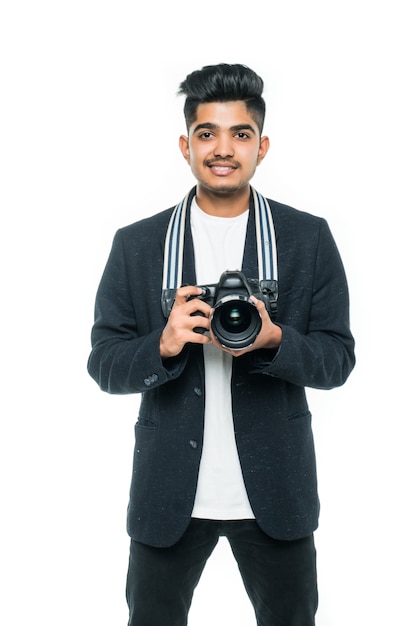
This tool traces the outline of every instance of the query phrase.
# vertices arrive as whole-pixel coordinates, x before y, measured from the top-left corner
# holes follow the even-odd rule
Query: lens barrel
[[[211,320],[211,327],[214,335],[221,345],[225,347],[237,350],[246,348],[253,344],[260,331],[262,324],[259,312],[253,302],[248,297],[241,295],[231,294],[216,302]]]

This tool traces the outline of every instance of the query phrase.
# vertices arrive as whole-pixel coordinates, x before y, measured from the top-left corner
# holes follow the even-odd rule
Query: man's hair
[[[199,104],[214,102],[244,101],[247,109],[258,126],[260,134],[262,133],[265,115],[265,102],[262,96],[264,81],[252,70],[246,66],[239,64],[219,64],[206,66],[189,74],[184,81],[180,84],[178,94],[186,96],[184,107],[184,113],[186,124],[188,130],[195,120],[197,115],[197,108]]]

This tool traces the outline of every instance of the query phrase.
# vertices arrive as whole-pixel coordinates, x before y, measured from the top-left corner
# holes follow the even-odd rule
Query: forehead
[[[243,100],[236,101],[218,102],[203,103],[199,104],[196,111],[196,118],[191,126],[191,130],[196,126],[205,123],[227,129],[240,125],[251,125],[257,133],[258,131],[257,125],[252,115],[249,113]]]

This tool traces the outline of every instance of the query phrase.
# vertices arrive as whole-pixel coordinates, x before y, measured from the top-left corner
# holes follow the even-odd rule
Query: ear
[[[179,139],[179,147],[183,155],[187,162],[188,163],[190,162],[190,158],[189,141],[188,137],[184,135],[181,135]]]
[[[270,142],[268,137],[263,135],[260,139],[260,143],[258,152],[258,156],[257,165],[259,165],[266,155],[268,151],[270,146]]]

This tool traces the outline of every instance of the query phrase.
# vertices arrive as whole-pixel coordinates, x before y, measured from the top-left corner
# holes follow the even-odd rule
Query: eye
[[[213,136],[212,132],[208,131],[203,131],[199,136],[199,138],[205,140],[209,139]]]
[[[241,131],[236,134],[235,137],[239,139],[248,139],[251,137],[248,134],[248,133]]]

